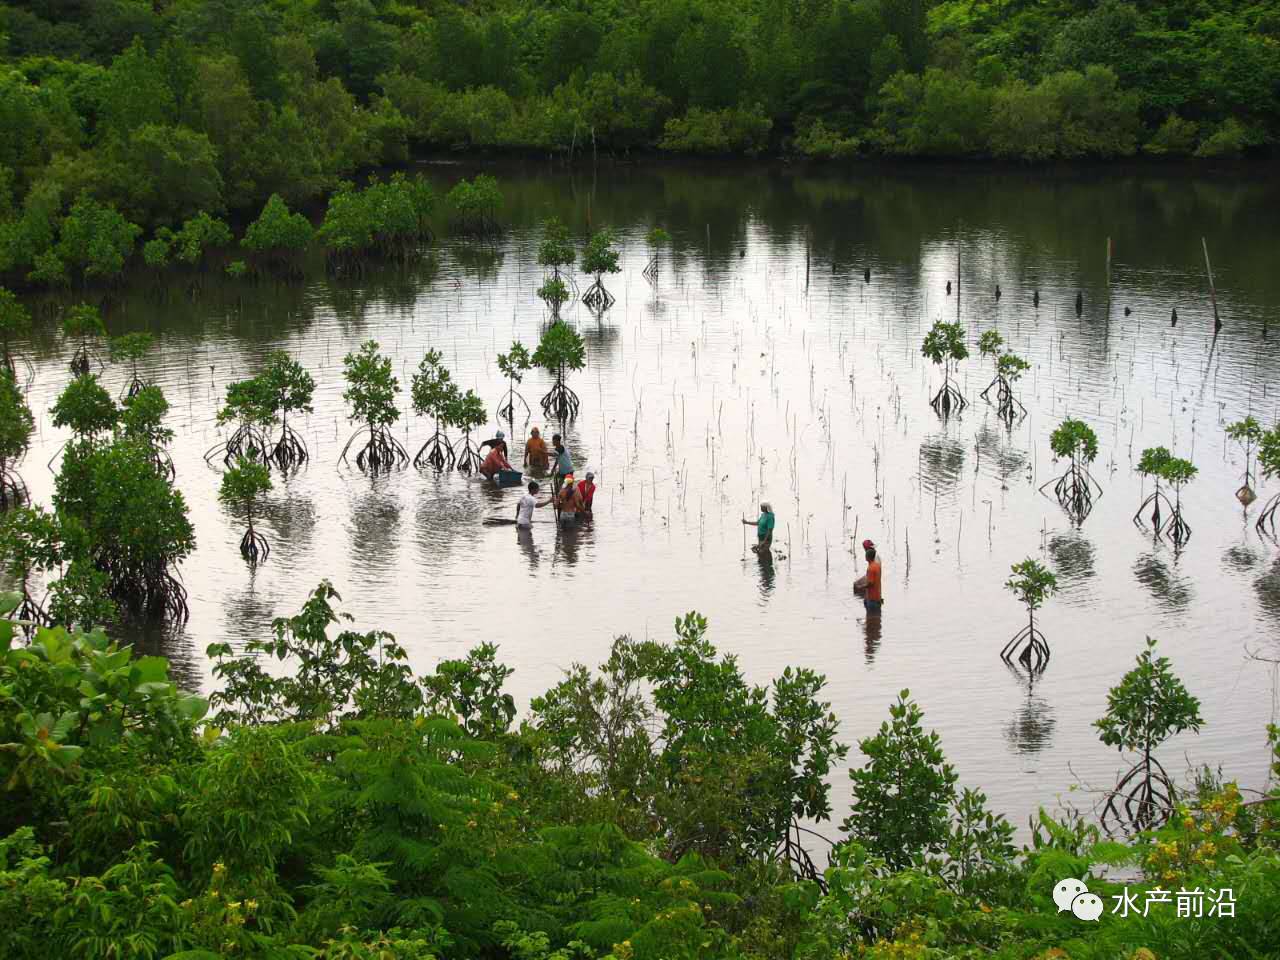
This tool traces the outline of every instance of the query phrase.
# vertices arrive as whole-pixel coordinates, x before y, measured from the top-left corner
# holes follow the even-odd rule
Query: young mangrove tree
[[[392,374],[392,360],[379,353],[377,342],[371,340],[362,344],[359,350],[348,354],[344,359],[344,376],[348,385],[343,395],[350,408],[349,419],[361,425],[349,439],[341,452],[340,459],[346,462],[348,450],[357,439],[363,437],[364,441],[355,458],[359,469],[375,473],[407,466],[410,458],[401,443],[391,434],[389,427],[399,419],[400,413],[394,401],[400,390],[399,380]]]

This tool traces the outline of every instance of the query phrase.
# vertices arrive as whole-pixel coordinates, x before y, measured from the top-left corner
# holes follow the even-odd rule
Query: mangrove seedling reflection
[[[1138,656],[1137,663],[1109,693],[1107,713],[1094,723],[1102,742],[1123,752],[1140,753],[1139,758],[1108,795],[1102,815],[1103,827],[1112,830],[1121,822],[1138,830],[1152,829],[1164,824],[1174,810],[1177,794],[1173,782],[1153,753],[1154,749],[1170,737],[1185,730],[1198,732],[1202,723],[1199,700],[1190,694],[1179,678],[1173,674],[1168,658],[1155,656],[1157,641],[1147,636],[1145,648]]]
[[[1016,656],[1016,661],[1024,666],[1033,679],[1044,671],[1050,657],[1050,649],[1044,636],[1035,623],[1034,614],[1047,598],[1057,591],[1056,576],[1036,560],[1029,558],[1011,567],[1012,576],[1005,585],[1026,607],[1029,620],[1027,626],[1018,631],[1002,650],[1001,657],[1007,663],[1012,663]]]

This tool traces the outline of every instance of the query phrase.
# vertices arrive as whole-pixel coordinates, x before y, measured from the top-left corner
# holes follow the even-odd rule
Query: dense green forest
[[[93,230],[71,237],[57,252],[59,219],[84,200],[83,219],[101,223],[118,214],[147,234],[197,215],[252,215],[275,193],[292,206],[324,195],[362,168],[400,163],[419,150],[511,150],[594,155],[650,150],[695,154],[990,157],[1030,161],[1148,154],[1228,157],[1269,152],[1280,133],[1280,11],[1274,3],[1204,0],[1171,3],[1062,1],[790,0],[541,3],[503,0],[457,5],[439,0],[36,0],[0,4],[0,274],[61,283],[74,255],[94,243]]]
[[[1273,956],[1280,934],[1280,791],[1247,794],[1206,768],[1181,795],[1169,823],[1126,841],[1106,840],[1086,815],[1041,813],[1023,850],[979,790],[963,787],[907,690],[850,757],[817,673],[788,669],[765,686],[748,683],[732,656],[717,653],[698,614],[678,619],[672,642],[617,640],[600,667],[574,666],[521,720],[504,684],[511,672],[488,644],[415,677],[394,637],[344,625],[333,588],[322,583],[296,615],[276,621],[272,635],[241,650],[210,646],[218,692],[208,699],[179,690],[164,659],[117,647],[102,634],[0,618],[0,954],[9,960],[55,957],[113,960],[321,957],[330,960],[716,960],[935,960],[979,957],[1096,960],[1193,960]],[[1149,642],[1095,724],[1104,743],[1147,754],[1171,730],[1200,727],[1199,705]],[[1091,922],[1054,903],[1055,886],[1073,877],[1106,903],[1105,915]],[[1175,910],[1170,893],[1196,890],[1195,911]],[[1270,737],[1280,774],[1280,729]],[[0,603],[11,617],[18,595]]]

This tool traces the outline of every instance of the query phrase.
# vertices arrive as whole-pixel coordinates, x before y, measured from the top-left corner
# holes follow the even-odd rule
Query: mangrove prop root
[[[149,450],[149,458],[158,474],[171,482],[176,479],[176,469],[171,456],[163,447],[153,444]]]
[[[1151,528],[1156,535],[1160,534],[1164,524],[1164,514],[1161,509],[1162,503],[1168,514],[1172,515],[1174,511],[1173,505],[1164,493],[1158,489],[1147,497],[1142,503],[1133,517],[1134,524],[1140,528],[1146,529],[1144,519],[1149,509],[1150,515]]]
[[[1033,677],[1043,672],[1050,658],[1050,649],[1044,636],[1032,623],[1018,631],[1001,651],[1001,658],[1008,664],[1012,665],[1014,661],[1023,665]]]
[[[190,617],[186,590],[164,565],[137,566],[112,562],[106,558],[98,557],[96,566],[110,577],[109,594],[121,609],[130,613],[169,618],[184,622]]]
[[[562,382],[557,382],[540,401],[541,408],[546,416],[564,422],[577,416],[580,403],[578,396]]]
[[[516,406],[517,400],[524,409],[527,420],[531,415],[531,411],[526,401],[519,392],[509,389],[504,402],[497,410],[498,420],[505,420],[514,427]]]
[[[1026,409],[1013,394],[1011,385],[1005,377],[997,376],[979,395],[990,403],[989,393],[994,387],[997,391],[996,398],[997,415],[1008,425],[1026,415]]]
[[[1277,510],[1280,510],[1280,493],[1272,496],[1264,505],[1255,523],[1255,527],[1259,534],[1269,532],[1274,536]]]
[[[583,303],[593,310],[603,311],[612,307],[616,301],[598,278],[587,290],[583,295],[581,299]]]
[[[1176,791],[1171,779],[1155,757],[1146,753],[1119,781],[1109,795],[1101,818],[1103,826],[1110,833],[1116,832],[1116,827],[1121,825],[1138,831],[1158,828],[1167,822],[1173,811],[1176,800]]]
[[[1185,545],[1189,540],[1191,535],[1191,527],[1184,519],[1181,511],[1180,504],[1176,504],[1166,528],[1171,541],[1178,547]]]
[[[270,546],[265,536],[257,532],[251,525],[240,541],[240,551],[242,555],[251,565],[255,565],[266,560],[270,552]]]
[[[147,386],[135,373],[126,388],[124,395],[126,399],[132,399]]]
[[[23,480],[18,474],[4,468],[0,470],[0,510],[7,510],[12,507],[17,507],[29,501],[29,492]]]
[[[456,459],[451,444],[446,435],[442,432],[437,424],[435,432],[422,446],[413,459],[414,466],[419,469],[430,467],[439,472],[452,468]]]
[[[937,414],[944,417],[954,412],[958,413],[967,406],[967,402],[956,386],[947,377],[943,385],[929,402]]]
[[[651,258],[642,271],[642,274],[651,284],[656,282],[659,272],[658,259],[656,256]]]
[[[469,430],[457,443],[453,452],[455,456],[458,471],[468,476],[479,471],[484,459],[470,437]]]
[[[1050,480],[1040,487],[1040,492],[1053,483],[1055,496],[1071,520],[1078,524],[1083,522],[1092,510],[1094,502],[1102,493],[1101,488],[1084,467],[1074,462],[1071,467],[1060,477]]]
[[[353,443],[361,436],[367,437],[366,443],[360,449],[355,458],[356,466],[363,471],[374,474],[402,468],[408,464],[410,459],[407,452],[397,439],[383,426],[370,427],[366,425],[355,432],[344,447],[340,456],[340,460],[346,461],[348,452]]]
[[[269,465],[268,451],[271,447],[270,440],[259,430],[250,424],[241,424],[225,442],[216,445],[206,452],[204,458],[208,463],[220,455],[225,466],[233,466],[236,460],[242,457],[252,462]]]
[[[279,437],[267,453],[267,459],[278,467],[282,472],[287,473],[300,467],[309,459],[309,451],[302,436],[286,424],[282,424],[281,433]]]

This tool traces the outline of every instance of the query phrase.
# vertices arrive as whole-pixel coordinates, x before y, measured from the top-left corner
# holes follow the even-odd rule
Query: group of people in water
[[[516,527],[525,530],[531,529],[535,510],[554,505],[559,523],[566,528],[591,519],[596,488],[594,471],[587,471],[582,481],[575,480],[572,458],[560,434],[553,434],[550,449],[536,426],[526,442],[522,464],[533,476],[542,476],[550,472],[554,485],[552,494],[540,500],[541,485],[531,478],[516,507]],[[868,572],[854,583],[854,592],[862,594],[867,616],[879,618],[883,604],[881,564],[873,542],[868,538],[862,542]],[[756,527],[757,541],[752,549],[763,563],[772,563],[772,542],[776,519],[770,502],[761,502],[757,520],[742,518],[743,525]],[[498,431],[494,437],[480,445],[491,447],[478,472],[487,479],[495,479],[503,470],[519,474],[511,465],[504,432]]]
[[[551,473],[554,492],[543,500],[537,499],[542,487],[536,480],[530,480],[516,507],[516,526],[527,530],[532,526],[534,510],[554,504],[560,526],[569,527],[592,519],[596,488],[594,471],[587,471],[582,481],[575,479],[572,457],[559,434],[554,434],[549,449],[538,428],[534,427],[526,443],[522,464],[534,477]],[[510,464],[504,431],[498,431],[494,437],[480,446],[491,448],[478,470],[481,475],[491,480],[504,471],[520,473]]]
[[[864,607],[868,617],[879,618],[883,605],[882,582],[882,567],[872,540],[866,538],[862,543],[867,566],[867,573],[855,581],[853,590],[863,596]],[[770,503],[764,500],[759,507],[759,516],[755,521],[743,517],[742,524],[755,527],[757,532],[757,543],[751,548],[763,562],[772,563],[772,540],[776,519]]]

